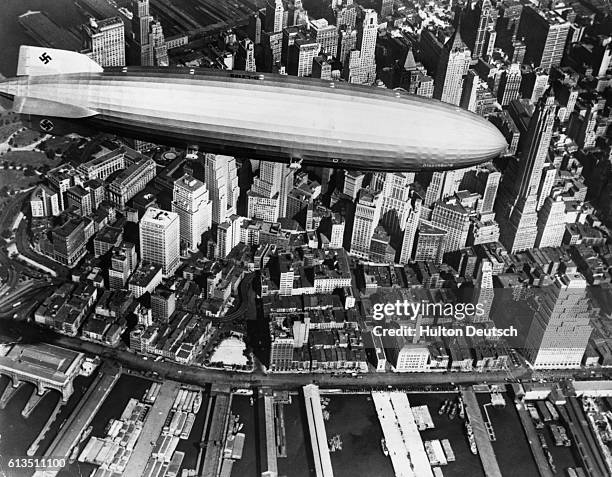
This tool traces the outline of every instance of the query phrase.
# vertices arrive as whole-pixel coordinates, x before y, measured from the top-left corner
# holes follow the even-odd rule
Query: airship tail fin
[[[75,105],[61,103],[54,101],[44,99],[29,97],[16,97],[13,104],[12,111],[21,114],[32,114],[42,116],[46,116],[66,118],[81,118],[90,117],[98,114],[95,110]]]
[[[104,71],[101,66],[85,55],[76,52],[40,47],[22,45],[20,48],[17,72],[17,76],[34,76],[75,73],[98,73]]]

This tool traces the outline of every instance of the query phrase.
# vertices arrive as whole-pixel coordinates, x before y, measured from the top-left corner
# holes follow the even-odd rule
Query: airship
[[[507,149],[507,141],[494,125],[476,114],[440,101],[411,95],[403,91],[302,77],[230,70],[226,71],[200,68],[146,67],[123,67],[103,68],[87,56],[76,52],[21,45],[16,77],[0,82],[0,97],[33,128],[54,135],[103,132],[179,147],[197,147],[202,151],[268,161],[285,162],[299,168],[301,164],[349,169],[409,172],[463,168],[492,160]]]

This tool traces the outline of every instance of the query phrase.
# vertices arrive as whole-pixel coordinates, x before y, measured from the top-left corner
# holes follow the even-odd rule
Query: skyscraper
[[[531,63],[544,69],[560,65],[564,54],[566,42],[571,24],[558,13],[552,10],[540,10],[536,7],[532,6],[527,6],[523,9],[519,29],[519,36],[525,38],[526,48],[525,62]]]
[[[515,166],[515,173],[508,174],[504,186],[505,195],[499,202],[499,216],[501,235],[500,240],[512,254],[533,247],[536,239],[537,231],[537,217],[538,191],[542,175],[542,171],[551,141],[556,111],[556,103],[550,87],[548,91],[539,101],[529,119],[529,111],[533,108],[532,104],[521,101],[512,101],[510,110],[520,129],[524,130],[519,144],[520,154],[520,160]],[[524,128],[528,117],[528,127]]]
[[[138,51],[141,66],[149,66],[153,65],[153,52],[149,42],[150,26],[154,18],[150,15],[149,4],[149,0],[132,0],[132,11],[133,15],[132,22],[132,26],[134,37]]]
[[[321,48],[321,46],[314,38],[299,32],[294,42],[289,48],[289,52],[287,62],[287,70],[288,74],[300,77],[305,76],[311,76],[314,58],[318,55]]]
[[[476,13],[479,14],[477,22],[476,36],[472,53],[472,58],[476,59],[487,56],[489,39],[491,39],[491,32],[494,31],[497,16],[495,10],[492,6],[490,0],[481,0],[477,6]],[[494,44],[494,36],[492,39]]]
[[[250,39],[246,38],[239,42],[235,65],[235,69],[240,70],[252,72],[256,71],[254,44]]]
[[[262,161],[260,168],[260,174],[259,178],[255,178],[253,185],[247,194],[248,198],[248,217],[261,219],[266,221],[273,222],[286,216],[287,210],[287,197],[293,186],[294,171],[286,164]]]
[[[180,222],[179,215],[173,212],[166,211],[156,208],[148,208],[140,222],[140,250],[141,260],[150,262],[154,264],[162,266],[162,274],[167,277],[173,274],[180,264]]]
[[[462,93],[464,77],[467,73],[469,69],[472,55],[462,39],[458,28],[444,46],[442,50],[437,70],[437,75],[434,88],[434,98],[439,99],[450,104],[459,105]]]
[[[286,11],[283,4],[283,0],[268,0],[266,8],[266,23],[265,28],[267,32],[272,33],[280,32],[287,26],[288,16],[288,11]]]
[[[351,242],[350,253],[364,259],[369,259],[371,240],[380,218],[381,206],[381,195],[370,191],[366,189],[362,189],[357,204],[354,219],[353,230]]]
[[[236,209],[239,193],[238,176],[236,166],[235,158],[231,156],[219,155],[207,153],[205,156],[205,180],[212,202],[212,222],[218,224],[222,223],[228,219],[231,215],[236,213]]]
[[[429,207],[438,201],[451,196],[460,189],[459,187],[465,171],[461,169],[457,170],[437,171],[433,173],[431,181],[427,189],[425,197],[425,206]]]
[[[180,221],[180,231],[181,247],[190,251],[196,251],[201,242],[202,234],[211,228],[212,203],[209,199],[209,192],[204,184],[188,174],[184,174],[181,178],[177,179],[174,183],[172,210],[179,215]]]
[[[103,20],[97,21],[92,18],[89,24],[83,25],[83,29],[87,49],[92,52],[88,54],[95,61],[103,67],[121,66],[125,66],[126,62],[125,55],[125,47],[124,24],[120,17],[114,17]]]
[[[579,368],[592,331],[590,324],[590,309],[586,291],[587,281],[581,274],[564,274],[556,277],[553,284],[545,288],[543,294],[536,305],[537,309],[529,330],[526,343],[527,357],[535,369],[566,369]]]
[[[566,205],[561,196],[554,197],[548,196],[545,200],[538,214],[537,231],[535,246],[539,248],[550,247],[557,247],[561,246],[565,229],[565,219]]]
[[[474,287],[473,303],[476,305],[480,304],[485,312],[481,316],[474,316],[472,321],[477,322],[484,322],[489,321],[490,313],[494,297],[493,276],[493,271],[491,262],[487,259],[483,259],[480,264]]]
[[[399,173],[374,173],[374,177],[373,181],[379,184],[373,184],[374,189],[381,192],[381,210],[380,223],[385,226],[386,231],[392,235],[399,234],[403,230],[409,207],[409,185],[414,182],[414,175],[409,173]]]
[[[498,91],[498,100],[502,106],[506,106],[513,100],[519,98],[520,87],[522,78],[520,66],[519,64],[512,64],[509,68],[502,73],[502,75]]]
[[[447,232],[446,242],[443,249],[443,253],[455,251],[465,247],[470,227],[470,211],[462,206],[454,197],[443,201],[436,202],[431,217],[431,224]]]
[[[319,19],[315,20],[311,20],[310,24],[315,33],[315,39],[320,45],[323,52],[333,58],[337,57],[338,41],[338,31],[335,25],[331,25],[324,19]]]
[[[376,69],[375,54],[378,26],[378,17],[376,11],[369,9],[365,9],[363,22],[361,24],[358,32],[357,47],[360,53],[359,58],[361,71],[363,76],[361,83],[366,84],[372,84],[376,78]]]
[[[417,232],[419,225],[421,216],[422,198],[415,192],[413,192],[409,206],[405,224],[399,263],[404,264],[408,263],[411,260]]]

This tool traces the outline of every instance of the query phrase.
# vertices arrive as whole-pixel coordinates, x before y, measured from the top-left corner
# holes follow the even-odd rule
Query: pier
[[[303,387],[308,425],[316,476],[319,477],[328,477],[333,476],[333,472],[322,411],[319,390],[318,386],[310,384]]]
[[[372,397],[383,432],[396,477],[433,477],[432,469],[427,455],[424,449],[423,442],[411,409],[407,394],[400,392],[372,391]]]
[[[521,402],[517,402],[516,407],[522,424],[535,461],[541,477],[554,477],[543,450],[531,417],[525,406],[525,404]]]
[[[35,388],[32,393],[28,401],[24,407],[21,413],[24,418],[28,418],[30,415],[38,405],[51,390],[45,389],[42,394],[39,394]]]
[[[126,469],[133,469],[129,475],[137,476],[142,474],[152,453],[155,442],[162,431],[165,422],[180,387],[179,383],[172,381],[164,381],[155,402],[149,411],[146,418],[139,438],[135,446],[132,454],[127,464]]]
[[[60,430],[55,438],[45,453],[45,456],[64,457],[68,457],[71,451],[77,444],[83,432],[91,422],[121,374],[121,369],[117,368],[105,363],[89,388],[83,397]]]
[[[217,475],[222,461],[222,455],[224,447],[226,433],[231,406],[231,394],[227,393],[220,393],[211,397],[209,404],[209,412],[207,411],[207,420],[203,431],[204,459],[200,476],[210,476]]]
[[[3,394],[0,398],[0,409],[4,409],[11,399],[21,388],[25,383],[19,381],[16,386],[9,383],[4,390]]]
[[[466,412],[468,419],[472,426],[477,447],[484,471],[487,477],[502,477],[500,469],[490,440],[490,436],[485,423],[473,388],[462,388],[461,392]]]

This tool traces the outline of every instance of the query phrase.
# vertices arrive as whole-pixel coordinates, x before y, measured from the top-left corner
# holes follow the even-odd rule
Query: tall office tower
[[[342,248],[346,223],[344,219],[341,214],[336,213],[332,216],[331,223],[331,229],[329,247],[332,248]]]
[[[350,196],[353,200],[356,199],[362,187],[365,176],[364,172],[348,170],[343,170],[343,179],[342,192],[347,195]]]
[[[526,51],[525,62],[531,63],[544,69],[548,69],[553,66],[560,66],[563,57],[567,38],[569,33],[570,23],[553,10],[539,10],[535,7],[531,6],[526,6],[523,10],[519,30],[519,37],[524,37],[526,46]]]
[[[392,15],[393,14],[394,0],[377,0],[377,6],[379,17],[384,19],[385,18]]]
[[[501,174],[492,163],[487,163],[478,166],[466,172],[460,185],[461,189],[466,189],[471,192],[480,194],[482,198],[478,203],[476,211],[482,214],[489,214],[493,211],[501,178]]]
[[[173,274],[180,264],[180,222],[179,215],[173,212],[166,211],[156,208],[147,209],[140,222],[140,256],[142,261],[148,261],[154,264],[162,266],[162,274],[167,277]]]
[[[248,35],[251,40],[255,45],[259,45],[261,42],[261,33],[262,29],[261,12],[257,11],[257,12],[253,13],[249,16]]]
[[[266,23],[265,28],[267,32],[272,33],[280,32],[287,26],[288,18],[288,11],[286,11],[283,4],[283,0],[267,0],[266,15]]]
[[[289,56],[290,52],[290,48],[294,45],[295,41],[298,36],[300,32],[300,28],[296,26],[288,26],[282,30],[282,40],[281,63],[288,67]]]
[[[567,369],[580,367],[592,330],[590,323],[590,307],[586,292],[587,281],[581,274],[563,274],[555,278],[553,285],[547,286],[536,304],[537,310],[530,327],[526,342],[527,358],[535,369]]]
[[[450,104],[459,105],[462,93],[464,78],[469,69],[471,60],[471,55],[470,51],[464,43],[460,34],[459,29],[457,29],[444,46],[440,58],[438,66],[434,89],[434,98],[439,99]]]
[[[557,111],[557,115],[561,123],[566,123],[569,119],[571,114],[575,108],[579,93],[579,89],[576,83],[570,80],[570,81],[560,83],[556,82],[552,85],[555,89],[555,96],[557,99],[559,106]]]
[[[369,257],[371,240],[380,219],[381,205],[381,195],[370,191],[364,188],[360,193],[355,212],[350,253],[364,259],[368,259]]]
[[[293,5],[289,12],[290,13],[288,21],[288,25],[294,25],[298,26],[307,24],[309,20],[308,12],[303,6],[302,0],[294,0]]]
[[[565,229],[566,221],[566,205],[559,194],[557,197],[548,196],[538,214],[537,229],[537,235],[535,245],[537,248],[552,247],[557,247],[561,246]]]
[[[425,202],[425,206],[429,207],[438,201],[451,196],[458,191],[465,171],[465,169],[459,169],[457,170],[438,171],[433,173],[431,181],[426,191]]]
[[[441,264],[443,256],[447,233],[447,231],[435,226],[430,222],[425,220],[421,220],[417,228],[416,239],[416,244],[414,248],[414,261],[433,261]]]
[[[236,215],[231,215],[226,221],[218,225],[217,232],[217,243],[216,258],[225,258],[240,241],[240,234],[242,225],[246,219],[243,217]]]
[[[536,210],[539,211],[542,207],[546,199],[550,194],[555,183],[558,173],[557,168],[551,163],[545,163],[542,169],[542,173],[538,190],[538,201],[536,206]]]
[[[333,58],[337,57],[338,42],[338,31],[335,25],[330,25],[326,19],[318,19],[316,20],[311,20],[310,25],[315,34],[315,40],[320,44],[322,52],[323,52]]]
[[[502,106],[506,106],[513,100],[519,98],[520,88],[522,78],[520,64],[512,64],[509,69],[505,70],[502,74],[498,92],[498,100]]]
[[[343,66],[346,65],[350,55],[350,52],[356,48],[357,40],[357,30],[353,29],[349,29],[345,25],[339,29],[338,35],[338,44],[337,53],[338,59]]]
[[[132,0],[132,11],[133,15],[132,22],[132,28],[138,50],[141,66],[153,66],[153,51],[149,42],[150,28],[153,18],[150,14],[149,5],[149,0]]]
[[[404,264],[408,263],[412,257],[416,236],[420,221],[421,216],[422,198],[415,192],[413,192],[410,202],[407,216],[405,224],[399,263]]]
[[[294,42],[289,48],[289,52],[287,62],[287,73],[298,77],[311,76],[314,58],[320,53],[321,46],[316,40],[299,32]]]
[[[490,320],[490,313],[494,297],[493,276],[493,268],[491,262],[487,259],[482,259],[480,265],[474,286],[473,305],[481,305],[484,311],[482,315],[476,316],[475,315],[471,321],[476,322],[485,322]]]
[[[381,195],[381,209],[380,222],[389,234],[396,235],[403,231],[409,207],[409,185],[414,182],[412,174],[402,173],[376,173],[382,186],[380,189]],[[373,189],[377,189],[376,184]]]
[[[209,192],[212,203],[212,222],[218,224],[226,221],[229,216],[236,213],[237,204],[239,193],[238,177],[235,158],[231,156],[219,155],[207,153],[205,156],[205,182]]]
[[[196,251],[201,242],[202,234],[211,228],[212,209],[213,205],[209,197],[209,192],[205,184],[194,178],[188,174],[184,174],[181,178],[177,179],[174,183],[172,210],[179,215],[180,221],[180,228],[181,248],[191,251]]]
[[[109,287],[111,290],[115,290],[124,288],[130,276],[137,266],[138,262],[135,245],[124,241],[117,247],[113,248],[111,255],[111,265],[109,269]]]
[[[435,226],[447,232],[446,242],[443,249],[443,253],[455,251],[465,247],[470,227],[470,214],[469,210],[463,207],[455,198],[444,200],[436,203],[433,209],[431,219],[431,223]]]
[[[518,197],[525,197],[537,194],[543,166],[548,154],[548,150],[551,142],[555,119],[556,107],[555,99],[551,87],[548,91],[539,101],[529,121],[529,125],[523,143],[519,146],[521,151],[521,158],[516,192]]]
[[[372,84],[376,78],[376,70],[375,53],[378,28],[378,17],[376,11],[369,9],[364,9],[364,18],[358,32],[357,47],[360,53],[359,60],[363,76],[361,82],[364,84]]]
[[[251,72],[255,72],[256,70],[255,56],[254,43],[250,39],[246,38],[239,42],[235,65],[235,69],[240,70]]]
[[[331,63],[327,60],[325,56],[321,55],[316,57],[315,57],[313,62],[312,77],[325,80],[332,80],[332,67]]]
[[[262,161],[260,167],[260,174],[259,178],[255,178],[252,188],[247,194],[248,198],[248,217],[274,222],[281,218],[285,217],[287,212],[287,197],[293,186],[294,171],[286,164]]]
[[[167,48],[161,24],[159,21],[153,21],[150,26],[149,42],[153,55],[153,64],[156,66],[169,66],[169,62]]]
[[[346,5],[342,4],[345,3],[340,1],[341,5],[333,5],[332,8],[334,10],[336,18],[336,26],[339,28],[346,27],[348,31],[355,29],[357,22],[358,5],[351,0],[346,2]]]
[[[498,3],[498,18],[496,30],[497,32],[496,46],[499,46],[506,54],[510,56],[513,49],[513,44],[517,39],[517,35],[521,16],[523,8],[523,4],[518,0],[503,0]]]
[[[460,102],[460,107],[476,113],[478,88],[483,83],[475,69],[469,69],[464,78],[464,82]]]
[[[607,119],[602,117],[602,114],[605,103],[601,98],[591,98],[579,102],[575,111],[571,114],[568,129],[568,134],[581,148],[586,149],[594,148],[596,145],[596,139],[605,133],[607,125]]]
[[[534,246],[537,233],[537,215],[538,191],[542,175],[542,171],[552,136],[556,110],[555,100],[551,88],[538,102],[526,128],[525,127],[525,118],[529,117],[529,112],[525,108],[525,103],[521,101],[512,101],[510,110],[520,123],[519,128],[526,129],[519,144],[520,152],[520,157],[513,183],[507,186],[510,193],[499,201],[500,211],[498,217],[500,221],[501,241],[511,253],[528,249]]]
[[[489,49],[489,39],[493,44],[496,40],[491,37],[491,31],[494,30],[497,17],[497,12],[492,6],[490,0],[482,0],[477,4],[476,11],[478,18],[476,28],[476,36],[472,53],[472,58],[477,59],[482,57],[486,57]]]
[[[176,306],[176,297],[173,291],[163,286],[159,286],[151,295],[151,311],[153,320],[158,323],[168,323],[170,316],[174,313]]]
[[[546,70],[539,68],[533,72],[534,77],[530,88],[528,89],[531,91],[526,91],[523,93],[523,97],[528,97],[533,103],[537,103],[547,90],[549,86],[549,76]]]
[[[113,17],[103,20],[97,21],[91,18],[90,23],[83,26],[86,48],[92,52],[87,54],[102,67],[125,66],[126,62],[125,57],[125,47],[124,24],[120,17]]]

